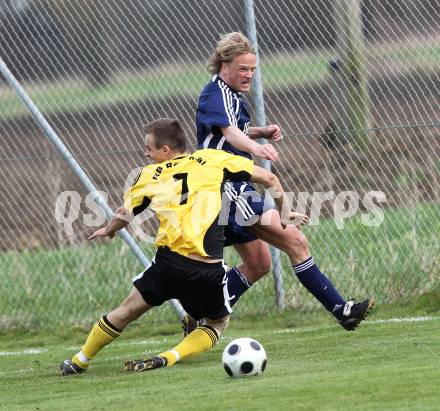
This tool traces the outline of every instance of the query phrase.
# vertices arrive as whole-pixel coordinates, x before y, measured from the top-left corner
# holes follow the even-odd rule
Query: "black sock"
[[[227,286],[230,298],[229,302],[231,307],[237,302],[241,295],[245,293],[252,285],[240,271],[236,267],[232,267],[226,274],[227,279],[228,281]]]

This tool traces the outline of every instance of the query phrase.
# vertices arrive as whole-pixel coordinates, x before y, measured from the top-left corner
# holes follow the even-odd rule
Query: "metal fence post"
[[[78,177],[87,191],[94,194],[94,200],[102,207],[106,214],[107,218],[111,217],[113,213],[111,209],[102,196],[98,192],[92,182],[58,136],[23,88],[1,58],[0,59],[0,71],[30,112],[45,134]],[[119,235],[128,245],[131,250],[143,265],[147,266],[150,262],[145,255],[142,250],[132,237],[127,230],[124,229],[119,231]],[[171,300],[169,301],[181,319],[185,315],[185,311],[178,300]]]
[[[257,65],[253,80],[253,98],[256,114],[256,125],[260,127],[266,126],[266,117],[265,112],[263,90],[261,68],[259,60],[259,56],[256,25],[253,0],[244,0],[244,13],[247,36],[251,42],[256,53]],[[283,285],[281,257],[280,251],[272,246],[270,246],[270,250],[273,263],[273,273],[277,307],[281,309],[285,308],[285,297]],[[272,168],[269,160],[261,160],[260,162],[261,166],[269,170]],[[266,144],[266,140],[262,139],[258,141],[262,144]]]
[[[345,132],[344,136],[338,135],[339,140],[350,140],[360,146],[364,146],[368,140],[368,131],[372,126],[372,119],[368,86],[364,38],[362,27],[361,0],[336,0],[333,4],[333,10],[335,26],[337,33],[337,47],[338,53],[337,64],[332,66],[332,90],[333,98],[342,100],[336,106],[334,112],[334,121],[337,132]],[[342,110],[337,106],[343,104]]]

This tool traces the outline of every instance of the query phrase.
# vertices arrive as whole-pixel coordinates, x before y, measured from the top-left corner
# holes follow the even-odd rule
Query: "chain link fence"
[[[438,121],[440,77],[440,0],[366,0],[358,4],[358,56],[367,86],[354,105],[364,107],[365,128],[354,130],[368,136],[362,145],[355,144],[351,123],[344,122],[341,102],[345,97],[341,56],[346,52],[340,15],[353,2],[322,0],[254,0],[254,4],[267,122],[280,124],[285,138],[277,147],[282,158],[272,166],[289,192],[308,194],[308,209],[316,223],[305,229],[315,259],[346,297],[376,294],[380,304],[428,291],[439,285],[440,125]],[[159,117],[176,117],[181,121],[194,148],[195,139],[195,112],[198,94],[209,79],[205,63],[221,34],[233,31],[246,32],[243,1],[135,0],[56,1],[52,0],[5,0],[0,3],[0,55],[98,189],[107,193],[111,208],[120,204],[128,172],[144,163],[142,125]],[[86,200],[87,195],[74,174],[46,138],[12,89],[0,78],[0,201],[2,205],[0,247],[0,327],[54,327],[60,324],[88,324],[119,303],[131,287],[130,279],[143,268],[122,240],[89,245],[85,240],[92,229],[89,223],[99,218]],[[245,294],[237,306],[236,315],[259,314],[276,310],[273,281],[268,275]],[[291,273],[287,258],[282,256],[286,306],[308,309],[317,305]],[[370,226],[372,205],[368,203],[368,194],[381,191],[387,200],[378,205],[384,212],[383,224]],[[178,320],[171,307],[165,305],[147,315],[156,321]],[[349,211],[352,204],[358,210],[352,217],[340,220],[337,210]],[[316,193],[325,193],[330,198],[317,207]],[[227,250],[227,263],[237,263],[237,255]],[[149,244],[141,244],[148,258],[155,252]],[[66,191],[79,193],[68,195],[69,202],[60,201],[60,194]],[[146,222],[147,229],[154,231],[154,223]]]

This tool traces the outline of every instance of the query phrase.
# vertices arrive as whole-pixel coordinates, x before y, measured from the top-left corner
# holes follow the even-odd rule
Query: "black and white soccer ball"
[[[231,377],[242,377],[259,375],[263,373],[267,364],[267,356],[264,348],[259,342],[251,338],[239,338],[230,342],[225,348],[223,352],[222,359],[223,366],[227,374]]]

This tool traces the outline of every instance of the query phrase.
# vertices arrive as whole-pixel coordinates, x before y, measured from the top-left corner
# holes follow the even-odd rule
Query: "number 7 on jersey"
[[[187,181],[188,173],[178,173],[173,175],[174,181],[182,180],[182,187],[180,201],[179,205],[187,204],[188,194],[188,186]]]

